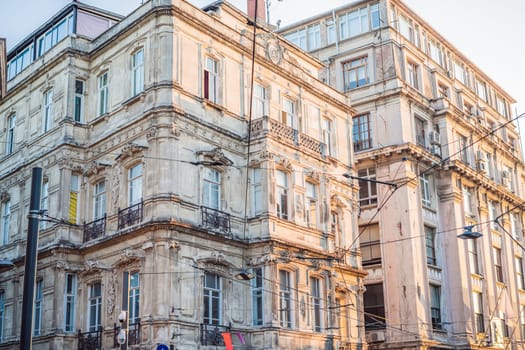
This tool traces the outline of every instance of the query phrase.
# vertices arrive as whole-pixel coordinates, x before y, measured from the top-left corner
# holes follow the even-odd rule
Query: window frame
[[[6,143],[6,155],[9,155],[13,153],[15,148],[15,139],[16,133],[15,135],[16,127],[16,113],[12,113],[7,119]]]
[[[429,285],[430,305],[430,311],[432,327],[435,330],[440,330],[443,328],[442,319],[442,313],[441,290],[441,286],[431,284]]]
[[[1,245],[5,245],[9,243],[10,235],[11,210],[11,201],[12,200],[8,199],[1,203],[1,208],[2,212],[1,213],[2,217],[1,218],[1,222],[2,238]]]
[[[518,289],[523,290],[525,290],[525,278],[523,266],[523,258],[516,255],[515,260],[516,275],[517,281],[517,285]]]
[[[85,97],[84,99],[85,89],[85,83],[84,81],[79,79],[75,79],[75,83],[74,90],[75,90],[74,97],[74,114],[73,112],[74,121],[80,123],[84,122],[84,103]],[[81,87],[81,89],[79,89],[79,88],[79,83]]]
[[[425,237],[426,257],[427,265],[436,266],[438,261],[437,258],[436,232],[436,228],[425,225],[424,227]]]
[[[213,103],[218,104],[220,100],[219,97],[220,70],[220,61],[213,57],[206,56],[204,61],[203,78],[203,98]]]
[[[483,294],[479,292],[472,292],[472,309],[474,316],[473,322],[473,326],[476,335],[485,333],[485,327],[483,307]]]
[[[477,242],[478,241],[474,239],[471,239],[467,240],[467,247],[468,251],[470,268],[471,272],[477,275],[482,275],[481,266],[479,259],[480,257]]]
[[[129,324],[136,324],[140,322],[140,275],[138,271],[134,271],[129,273],[129,297],[128,301],[129,309]]]
[[[359,227],[360,236],[360,240],[359,244],[361,252],[362,261],[362,265],[365,266],[373,265],[382,263],[381,237],[380,228],[379,224],[371,224]]]
[[[88,300],[87,304],[88,308],[87,317],[87,328],[89,332],[95,332],[99,330],[101,326],[102,318],[102,302],[103,290],[101,281],[97,280],[89,284],[88,289]]]
[[[332,156],[336,156],[336,151],[335,153],[337,143],[335,137],[335,132],[334,125],[335,123],[333,119],[324,117],[322,119],[322,141],[326,146],[327,155]]]
[[[132,206],[137,204],[141,202],[142,198],[144,172],[143,171],[144,168],[142,163],[138,163],[133,165],[128,168],[128,176],[127,180],[128,206]],[[139,169],[138,174],[134,174],[134,169]]]
[[[428,173],[422,172],[419,177],[421,189],[421,198],[423,207],[432,208],[433,204],[432,198],[433,199],[431,187],[431,177]]]
[[[42,183],[41,189],[41,193],[40,210],[44,212],[45,213],[49,208],[49,181],[45,178]],[[39,227],[40,229],[44,229],[48,227],[47,221],[41,220],[39,220]]]
[[[289,174],[287,171],[280,169],[275,169],[275,193],[276,199],[275,208],[277,217],[284,220],[289,220],[290,218],[289,214],[290,198],[290,187]],[[280,181],[280,177],[282,181]]]
[[[132,95],[135,96],[143,92],[145,87],[144,82],[144,72],[145,74],[144,65],[144,48],[142,47],[134,52],[131,56],[132,83]]]
[[[252,303],[252,326],[262,326],[264,321],[264,282],[263,267],[257,267],[252,270],[254,277],[250,282],[251,289]]]
[[[369,168],[359,169],[357,173],[359,178],[358,182],[359,186],[359,203],[360,207],[366,207],[370,206],[377,205],[378,201],[377,183],[373,181],[366,181],[369,180],[376,180],[376,168],[370,167]],[[361,196],[365,193],[366,197]],[[366,188],[366,194],[365,192]]]
[[[406,80],[409,85],[415,89],[419,91],[421,91],[421,84],[419,79],[420,75],[420,65],[417,63],[413,61],[409,60],[407,60],[407,75]]]
[[[106,210],[106,179],[101,180],[96,182],[93,186],[93,219],[96,220],[103,218],[107,211]]]
[[[106,71],[102,73],[97,77],[98,97],[98,117],[108,113],[109,108],[109,73],[110,72]]]
[[[315,230],[318,226],[318,184],[314,182],[307,180],[305,183],[305,196],[306,222],[308,227]]]
[[[205,167],[203,170],[202,198],[202,202],[205,207],[216,210],[221,210],[222,186],[222,172],[217,169],[210,167]]]
[[[312,327],[314,332],[322,332],[323,324],[323,295],[322,290],[323,282],[321,278],[313,276],[310,276],[310,291],[311,295],[312,315]]]
[[[251,168],[252,178],[251,186],[252,192],[252,208],[253,208],[252,212],[254,216],[258,215],[262,213],[264,209],[263,204],[263,185],[262,168]]]
[[[353,117],[352,120],[353,121],[352,132],[353,148],[354,152],[358,152],[370,149],[374,146],[372,145],[371,128],[371,120],[369,112],[364,114],[358,115]]]
[[[493,256],[494,262],[493,260],[494,266],[495,276],[496,282],[502,283],[506,283],[504,281],[504,277],[503,264],[501,248],[493,246]]]
[[[385,315],[385,303],[383,283],[378,283],[370,284],[366,285],[366,290],[363,296],[363,304],[365,324],[365,330],[371,330],[384,329],[386,328]],[[371,296],[371,291],[378,292],[372,296]]]
[[[370,81],[368,65],[368,55],[363,56],[351,59],[342,63],[343,74],[344,90],[345,92],[364,86],[368,85]]]
[[[252,117],[258,118],[270,115],[269,114],[269,101],[268,88],[261,84],[256,83],[253,88],[253,103],[252,107],[253,109],[252,113]]]
[[[293,326],[293,309],[291,272],[287,270],[279,269],[279,319],[281,327],[291,329]]]
[[[34,304],[34,308],[33,315],[34,313],[33,325],[33,336],[37,336],[41,335],[42,331],[42,318],[43,314],[42,310],[43,304],[43,279],[37,279],[35,286]]]
[[[53,120],[53,89],[48,89],[44,94],[43,114],[42,119],[42,133],[46,133],[47,132],[51,129]]]
[[[76,311],[75,307],[76,305],[77,275],[70,273],[66,273],[65,276],[64,302],[64,331],[69,333],[75,332],[75,327]]]
[[[222,276],[215,273],[209,272],[205,272],[203,278],[203,323],[211,325],[222,325],[223,286]],[[207,282],[209,278],[213,278],[215,283],[212,285],[208,285]]]

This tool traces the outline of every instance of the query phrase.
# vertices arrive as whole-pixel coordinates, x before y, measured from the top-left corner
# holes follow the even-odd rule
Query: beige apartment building
[[[2,95],[0,102],[0,259],[0,350],[19,349],[25,253],[32,167],[43,168],[37,273],[33,317],[33,349],[120,349],[119,336],[129,323],[124,339],[128,349],[224,349],[231,342],[236,349],[366,349],[363,306],[364,272],[355,244],[358,233],[358,186],[353,182],[352,111],[346,96],[318,79],[323,63],[278,36],[261,23],[255,30],[247,16],[229,4],[218,2],[200,10],[184,0],[149,0],[125,17],[73,1],[0,58]],[[452,194],[442,207],[460,207],[461,193],[457,174],[460,170],[470,176],[462,178],[474,187],[484,183],[487,196],[506,193],[505,203],[513,204],[516,196],[457,160],[443,174],[441,191]],[[377,178],[388,178],[387,167],[401,176],[415,175],[413,156],[430,163],[439,159],[414,143],[393,146],[390,159],[379,149],[376,156],[393,163],[377,169]],[[397,194],[397,200],[419,198],[416,179]],[[496,231],[483,237],[487,242],[499,236],[502,249],[511,249],[508,237]],[[373,155],[360,155],[360,169],[372,169]],[[511,166],[512,153],[498,149],[498,166],[505,160]],[[444,106],[439,117],[444,131],[452,117]],[[449,273],[441,261],[430,269],[445,278]],[[377,264],[367,281],[381,281],[381,267]],[[487,151],[504,140],[496,136],[484,143]],[[414,249],[424,249],[424,239],[410,241]],[[504,120],[488,103],[485,108],[499,121]],[[427,276],[423,255],[417,276]],[[402,221],[411,222],[422,214],[414,211]],[[410,149],[408,162],[396,161]],[[422,295],[428,295],[428,285],[420,284]],[[361,209],[361,223],[371,212]],[[467,131],[470,124],[467,119],[460,125]],[[483,297],[493,300],[495,289]],[[384,81],[391,87],[402,80]],[[416,96],[417,90],[399,89]],[[406,299],[414,295],[409,284]],[[446,186],[451,175],[458,180]],[[377,107],[385,110],[383,99]],[[380,189],[379,200],[387,193]]]
[[[292,43],[321,60],[326,66],[321,79],[349,96],[354,110],[352,139],[359,185],[359,239],[363,265],[369,274],[365,279],[364,308],[366,335],[370,349],[525,349],[525,287],[523,271],[524,242],[523,238],[524,166],[518,131],[510,106],[516,101],[425,21],[399,0],[374,1],[358,1],[283,28],[279,32]],[[482,233],[481,239],[460,239],[458,235],[473,237],[472,232]],[[364,182],[362,178],[376,179],[384,183]]]

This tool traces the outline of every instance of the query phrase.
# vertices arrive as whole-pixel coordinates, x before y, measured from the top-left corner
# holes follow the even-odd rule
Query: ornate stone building
[[[255,29],[248,17],[227,3],[217,3],[201,10],[182,0],[149,0],[125,18],[74,1],[7,53],[6,74],[0,74],[6,89],[0,103],[0,211],[0,257],[13,263],[0,269],[0,349],[17,349],[20,334],[27,221],[32,167],[43,167],[37,275],[34,306],[33,349],[118,349],[119,314],[126,309],[128,348],[153,349],[161,343],[173,349],[221,349],[231,341],[237,349],[361,349],[365,347],[362,298],[364,273],[358,254],[350,248],[357,237],[357,186],[347,179],[354,174],[351,136],[352,114],[345,95],[317,80],[323,64],[260,25]]]
[[[353,118],[353,145],[358,176],[396,184],[397,187],[360,180],[359,240],[364,267],[368,272],[364,297],[365,324],[369,347],[376,349],[523,349],[525,337],[525,287],[523,271],[523,230],[524,166],[516,120],[511,111],[512,98],[440,34],[399,0],[358,1],[284,28],[280,31],[288,40],[327,64],[323,80],[351,97],[356,114]],[[481,238],[462,240],[456,236],[470,231],[484,234]]]

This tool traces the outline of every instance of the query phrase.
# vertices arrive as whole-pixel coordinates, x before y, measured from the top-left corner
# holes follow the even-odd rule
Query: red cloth
[[[222,332],[224,333],[221,333],[224,340],[225,345],[226,349],[227,350],[234,350],[233,347],[231,335],[231,333],[226,332]]]

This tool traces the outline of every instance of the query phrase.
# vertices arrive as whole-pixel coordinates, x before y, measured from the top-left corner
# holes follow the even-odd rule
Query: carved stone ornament
[[[0,193],[0,202],[4,203],[10,200],[10,195],[6,190],[2,189]]]
[[[117,159],[122,160],[133,156],[144,151],[144,150],[148,148],[146,145],[142,145],[137,143],[129,143],[123,147],[121,152],[119,156],[117,156]]]
[[[172,123],[171,128],[171,133],[175,138],[179,138],[181,134],[181,130],[180,129],[176,123]]]
[[[280,158],[276,163],[279,167],[284,168],[291,171],[293,167],[292,168],[292,163],[286,158]]]
[[[155,126],[151,127],[147,130],[146,135],[147,140],[150,142],[154,139],[155,139],[158,133],[158,130]]]
[[[267,254],[259,256],[255,257],[252,257],[248,259],[248,265],[251,266],[256,266],[263,265],[267,263],[275,261],[275,256],[274,256],[271,254]]]
[[[313,169],[308,169],[304,172],[306,176],[307,177],[312,180],[319,183],[320,181],[320,173],[317,171]]]
[[[346,208],[347,206],[345,202],[342,198],[337,195],[332,195],[331,200],[331,206],[334,207]]]
[[[94,175],[95,175],[101,172],[105,169],[111,166],[112,165],[108,162],[103,161],[99,160],[100,161],[93,161],[91,162],[87,165],[83,175],[88,177]]]
[[[233,165],[233,161],[226,157],[221,149],[217,147],[210,151],[199,151],[196,153],[200,161],[209,161],[221,163],[222,165],[229,166]]]
[[[275,64],[280,65],[283,59],[283,49],[279,42],[279,40],[275,38],[270,38],[266,43],[266,49],[265,47],[266,55],[267,59],[268,59]]]
[[[142,261],[145,257],[145,253],[143,250],[135,249],[126,249],[120,253],[120,257],[117,263],[117,265],[122,265],[129,264]]]

